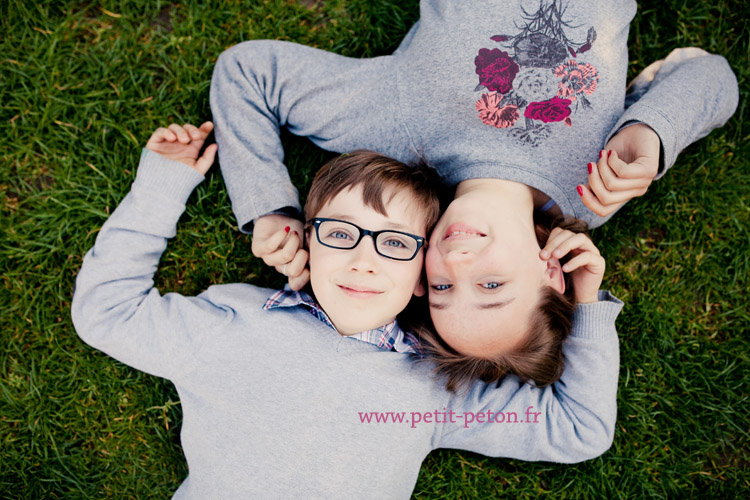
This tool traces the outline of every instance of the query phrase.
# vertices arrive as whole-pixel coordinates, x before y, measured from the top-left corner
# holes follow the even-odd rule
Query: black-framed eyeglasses
[[[422,237],[400,231],[390,230],[373,231],[364,229],[350,222],[331,218],[314,218],[307,222],[315,228],[317,239],[320,244],[331,248],[348,250],[356,247],[365,236],[371,236],[377,253],[382,256],[391,259],[401,261],[408,261],[413,259],[422,247],[426,247],[427,241]]]

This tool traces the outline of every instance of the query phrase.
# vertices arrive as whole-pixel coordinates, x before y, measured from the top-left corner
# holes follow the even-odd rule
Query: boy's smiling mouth
[[[364,299],[372,297],[381,294],[383,292],[366,287],[352,284],[353,285],[337,285],[339,288],[341,290],[349,296],[355,298],[359,298]]]

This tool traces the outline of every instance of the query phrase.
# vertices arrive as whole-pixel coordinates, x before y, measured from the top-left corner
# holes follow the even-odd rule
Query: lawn
[[[88,347],[76,336],[69,315],[74,278],[101,225],[130,188],[141,146],[155,127],[170,122],[199,122],[210,118],[208,95],[212,66],[223,49],[244,40],[262,38],[289,40],[360,58],[392,52],[418,15],[418,2],[301,0],[172,2],[138,0],[11,2],[0,5],[3,30],[0,42],[0,269],[2,273],[0,349],[0,498],[169,498],[188,473],[179,442],[181,407],[172,383],[137,372]],[[445,450],[431,453],[422,468],[413,498],[613,498],[668,497],[732,498],[750,490],[750,407],[748,400],[750,315],[747,306],[750,269],[750,148],[747,128],[750,63],[750,7],[742,0],[695,2],[668,0],[642,2],[631,32],[631,76],[678,46],[695,45],[726,56],[740,81],[740,107],[726,126],[684,151],[669,174],[592,235],[609,263],[604,285],[627,303],[618,321],[622,351],[617,432],[612,448],[598,459],[575,465],[524,462]],[[215,283],[248,282],[280,287],[281,279],[251,256],[249,238],[237,232],[221,176],[216,168],[192,196],[176,237],[169,245],[156,278],[158,289],[192,295]],[[292,178],[303,190],[327,153],[296,137],[285,137]]]

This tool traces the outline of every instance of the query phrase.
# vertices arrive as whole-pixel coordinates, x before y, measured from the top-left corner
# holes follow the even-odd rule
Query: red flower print
[[[476,72],[479,76],[479,83],[491,91],[496,91],[504,94],[508,92],[513,88],[512,83],[519,69],[518,64],[505,52],[498,49],[491,49],[481,48],[475,60]]]
[[[596,90],[599,78],[598,70],[589,63],[579,63],[574,60],[570,60],[555,68],[554,72],[555,76],[561,78],[557,95],[559,97],[576,100],[576,94],[583,94],[590,95]]]
[[[561,99],[557,97],[553,97],[552,99],[545,101],[529,103],[524,112],[525,117],[535,120],[539,120],[545,123],[564,121],[571,113],[570,107],[571,101],[567,99]]]

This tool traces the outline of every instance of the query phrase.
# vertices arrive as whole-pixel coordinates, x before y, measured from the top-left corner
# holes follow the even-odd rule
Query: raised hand
[[[589,181],[586,186],[578,186],[584,205],[599,216],[606,216],[614,212],[631,199],[646,193],[650,184],[658,173],[661,145],[658,135],[649,127],[643,124],[635,124],[620,130],[607,144],[597,163],[589,163]]]
[[[207,137],[213,128],[213,122],[205,122],[199,128],[189,124],[182,125],[172,124],[167,128],[158,128],[152,135],[147,143],[146,148],[161,155],[170,160],[181,162],[193,168],[200,173],[205,175],[213,163],[217,149],[216,143],[208,146],[201,157],[198,156]]]
[[[558,228],[554,228],[551,233],[544,248],[540,253],[540,257],[545,260],[552,258],[561,259],[570,253],[571,259],[562,266],[563,272],[572,275],[575,298],[576,303],[589,303],[598,301],[598,291],[601,285],[606,265],[604,260],[599,251],[589,237],[581,233],[576,233]]]

